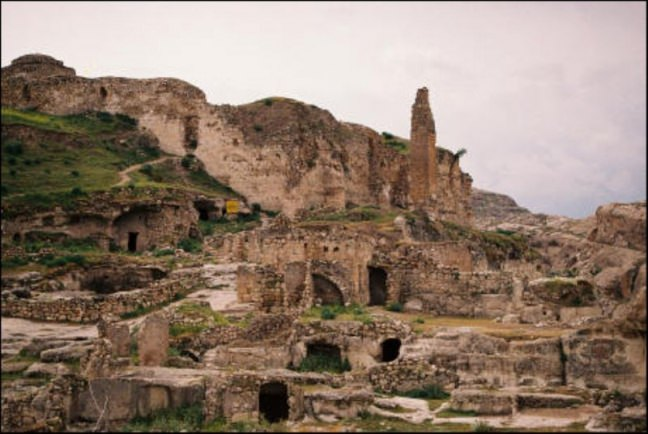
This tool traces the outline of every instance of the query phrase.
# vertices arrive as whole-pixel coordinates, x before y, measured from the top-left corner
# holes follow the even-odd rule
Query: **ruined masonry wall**
[[[148,307],[172,301],[176,294],[186,292],[188,288],[184,282],[178,281],[156,282],[146,289],[139,289],[126,292],[120,292],[103,296],[64,298],[52,300],[6,299],[2,300],[2,316],[49,321],[83,322],[94,322],[104,315],[111,314],[118,315],[135,310],[139,306]]]

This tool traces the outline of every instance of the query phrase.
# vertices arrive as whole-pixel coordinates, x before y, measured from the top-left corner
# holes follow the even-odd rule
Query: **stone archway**
[[[288,395],[287,387],[284,383],[278,382],[270,382],[261,385],[259,393],[259,413],[260,417],[265,418],[268,422],[273,423],[288,419],[289,414]]]
[[[368,266],[369,278],[369,305],[385,305],[387,298],[387,272],[381,268]]]
[[[322,275],[314,273],[312,276],[314,298],[315,302],[319,302],[323,305],[344,305],[344,298],[340,289],[336,284],[326,277]]]

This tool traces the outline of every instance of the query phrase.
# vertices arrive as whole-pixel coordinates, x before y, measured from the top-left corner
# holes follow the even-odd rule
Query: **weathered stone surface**
[[[104,317],[97,324],[99,338],[107,338],[111,343],[113,352],[115,357],[125,357],[129,356],[130,346],[130,336],[129,327],[126,323],[120,324],[116,322],[116,318]]]
[[[42,362],[51,363],[55,362],[79,360],[91,350],[92,342],[83,342],[79,343],[68,344],[67,346],[40,351],[40,358]]]
[[[510,393],[482,390],[472,390],[458,389],[452,392],[450,404],[450,409],[461,411],[472,411],[481,415],[504,415],[511,414],[513,410],[514,400],[514,396]]]
[[[367,407],[373,402],[373,394],[370,389],[365,386],[359,385],[350,385],[339,389],[335,389],[325,386],[314,388],[309,388],[304,391],[304,404],[305,412],[308,416],[318,419],[329,416],[335,419],[345,419],[358,417],[361,412],[366,411]]]
[[[634,203],[612,203],[598,207],[596,213],[596,227],[588,237],[591,241],[646,251],[646,202],[636,202]]]
[[[161,366],[166,362],[169,343],[169,325],[168,321],[163,314],[158,312],[148,316],[143,323],[138,333],[137,339],[139,359],[142,366]]]
[[[584,331],[580,333],[575,333],[561,338],[566,359],[565,370],[567,384],[582,387],[613,388],[622,391],[636,391],[645,388],[646,369],[645,352],[645,340],[638,338],[627,339],[619,336],[604,334],[600,334]]]
[[[53,376],[69,374],[71,372],[68,367],[61,363],[45,363],[35,362],[24,372],[24,376],[29,377],[37,377],[45,375]]]
[[[521,410],[525,408],[567,408],[582,405],[584,402],[582,398],[577,396],[560,394],[526,393],[518,393],[516,396],[518,410]]]

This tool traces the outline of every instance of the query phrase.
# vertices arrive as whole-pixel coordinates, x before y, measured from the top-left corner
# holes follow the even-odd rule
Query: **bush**
[[[17,161],[14,157],[10,157],[8,160],[9,165],[16,165]]]
[[[398,302],[392,302],[394,303],[390,303],[386,308],[386,310],[394,312],[401,312],[403,311],[403,307],[402,303]]]
[[[268,98],[264,100],[264,105],[267,106],[271,106],[273,103],[272,99],[270,98]]]
[[[52,254],[47,254],[38,260],[37,262],[49,268],[54,267],[63,266],[69,263],[74,263],[78,265],[82,266],[86,264],[86,260],[85,256],[81,255],[67,255],[56,257]]]
[[[321,315],[321,319],[326,320],[330,320],[334,319],[337,315],[330,307],[326,306],[322,309]]]
[[[181,161],[181,166],[186,169],[190,169],[193,164],[194,160],[195,157],[191,154],[188,154],[184,156]]]
[[[10,142],[5,145],[5,152],[10,155],[22,155],[24,151],[24,149],[22,143],[18,141],[13,141],[15,142]]]
[[[149,164],[145,164],[138,170],[142,173],[150,177],[152,175],[153,171],[153,167]]]
[[[154,256],[157,257],[172,255],[176,252],[174,251],[176,250],[169,248],[165,249],[159,249],[154,251]]]
[[[127,115],[119,113],[117,113],[116,115],[115,113],[115,118],[120,122],[124,124],[129,127],[133,127],[137,126],[138,122],[137,119],[135,119]]]
[[[70,194],[73,196],[80,196],[85,194],[81,187],[75,186],[70,190]]]
[[[185,238],[178,242],[177,246],[185,251],[190,253],[194,253],[202,251],[202,243],[196,239],[190,238]]]
[[[110,113],[101,111],[97,113],[97,119],[103,122],[109,123],[113,121],[113,117]]]
[[[74,170],[70,172],[71,175],[75,177],[79,177],[80,175],[80,173],[76,170]]]
[[[263,127],[261,125],[257,124],[256,123],[253,127],[256,132],[259,132],[263,131]]]

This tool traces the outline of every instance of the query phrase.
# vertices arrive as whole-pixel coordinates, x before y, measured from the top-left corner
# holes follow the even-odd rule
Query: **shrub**
[[[16,165],[17,161],[14,157],[10,157],[8,160],[9,165]]]
[[[413,321],[415,323],[420,324],[424,324],[425,320],[424,319],[420,317],[416,317]]]
[[[138,122],[137,119],[135,119],[127,115],[119,113],[117,113],[116,115],[115,113],[115,118],[120,122],[124,124],[129,127],[133,127],[137,126]]]
[[[146,417],[137,417],[128,422],[122,429],[123,432],[197,432],[201,430],[204,418],[201,405],[196,404],[191,406],[169,409],[158,410]]]
[[[79,177],[80,175],[80,173],[76,170],[74,170],[70,172],[71,175],[75,177]]]
[[[19,155],[23,154],[24,149],[22,143],[17,141],[13,141],[15,142],[10,142],[5,145],[5,152],[10,155]]]
[[[113,118],[111,114],[107,112],[106,112],[101,111],[97,113],[97,119],[103,122],[109,123],[113,121]]]
[[[403,307],[402,303],[398,302],[392,302],[394,303],[390,303],[386,308],[388,311],[397,312],[401,312],[403,311]]]
[[[52,254],[47,254],[38,260],[37,262],[49,268],[54,267],[63,266],[69,263],[74,263],[81,266],[86,264],[86,260],[85,256],[81,255],[67,255],[56,257]]]
[[[145,164],[138,170],[142,173],[148,176],[151,176],[153,172],[153,167],[149,164]]]
[[[3,184],[2,186],[1,184],[0,190],[2,195],[6,195],[9,191],[8,187],[7,186]]]
[[[337,315],[334,310],[333,310],[328,306],[326,306],[322,309],[321,314],[321,319],[326,320],[330,320],[334,319]]]
[[[272,99],[270,98],[268,98],[263,101],[265,106],[271,106],[273,103]]]
[[[176,252],[174,251],[176,250],[169,248],[165,249],[159,249],[154,251],[154,256],[157,257],[172,255]]]
[[[202,249],[202,243],[196,239],[190,238],[185,238],[178,242],[177,246],[187,252],[192,253],[200,252]]]
[[[70,190],[70,194],[73,196],[80,196],[85,194],[81,187],[75,186]]]
[[[184,156],[181,161],[181,166],[186,169],[190,169],[193,164],[194,160],[195,157],[191,154],[188,154]]]
[[[263,131],[263,127],[261,125],[257,124],[256,123],[253,127],[254,129],[257,133]]]
[[[198,144],[197,140],[193,139],[188,143],[188,147],[195,150],[198,146]]]

